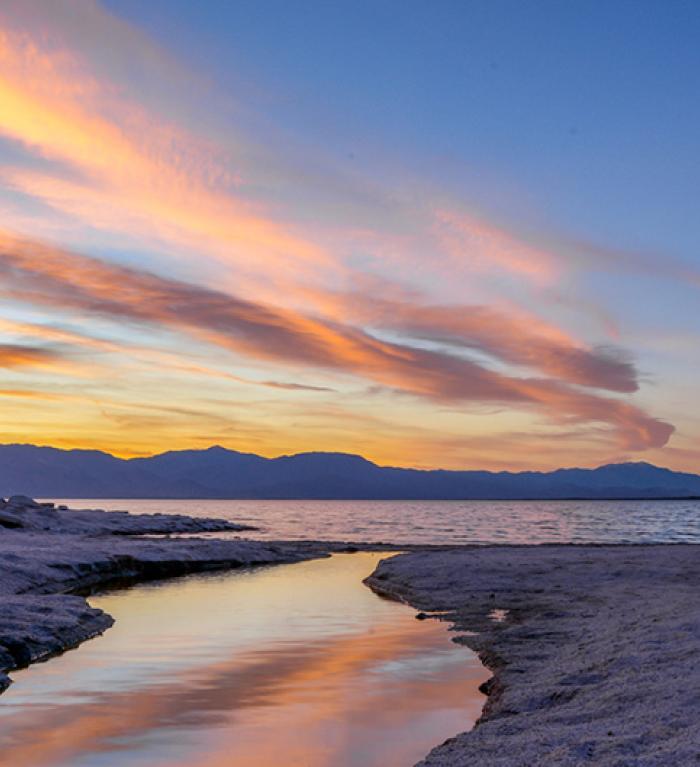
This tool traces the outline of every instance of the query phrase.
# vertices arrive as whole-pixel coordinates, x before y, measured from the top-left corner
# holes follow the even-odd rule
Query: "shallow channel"
[[[89,602],[115,616],[116,624],[103,635],[62,656],[13,674],[15,683],[0,699],[0,765],[16,767],[278,767],[408,767],[445,739],[472,726],[485,700],[476,687],[489,676],[471,651],[451,642],[446,624],[433,620],[417,621],[411,608],[376,596],[361,582],[387,553],[356,553],[303,563],[221,574],[189,577],[148,584],[91,597]]]

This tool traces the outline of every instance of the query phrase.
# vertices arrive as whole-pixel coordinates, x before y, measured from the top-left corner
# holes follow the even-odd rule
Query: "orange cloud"
[[[460,356],[379,340],[361,329],[246,300],[225,293],[110,264],[76,254],[1,235],[0,278],[8,297],[60,308],[76,309],[96,316],[177,329],[251,358],[339,371],[438,402],[506,403],[519,408],[534,408],[557,420],[608,424],[625,449],[642,449],[665,445],[674,427],[651,417],[631,404],[582,392],[557,381],[503,375]]]
[[[429,341],[457,348],[476,350],[504,362],[540,371],[555,378],[579,385],[626,393],[638,390],[637,372],[634,366],[622,353],[610,348],[588,348],[558,328],[522,311],[511,310],[507,313],[490,307],[477,305],[427,305],[419,299],[384,298],[360,293],[337,295],[337,300],[351,307],[356,320],[366,323],[375,328],[398,332],[411,338]]]
[[[63,395],[51,392],[47,392],[30,389],[0,389],[0,397],[14,398],[18,399],[39,400],[49,400],[72,399],[76,401],[77,397],[72,397],[67,395]]]
[[[244,384],[282,390],[295,391],[328,392],[334,391],[331,387],[310,385],[292,381],[258,380],[238,375],[197,362],[188,362],[184,354],[163,351],[153,347],[123,341],[119,342],[95,337],[58,327],[42,324],[13,321],[0,318],[0,331],[17,335],[29,336],[38,339],[42,342],[55,341],[89,349],[134,358],[141,363],[160,369],[164,368],[193,375],[224,379]]]
[[[502,229],[479,219],[469,213],[445,209],[435,211],[435,235],[451,258],[452,265],[461,271],[465,269],[484,272],[503,271],[528,280],[539,286],[546,286],[553,283],[561,271],[561,265],[558,258],[551,252],[531,246]]]
[[[581,391],[580,387],[630,395],[637,390],[639,375],[634,363],[618,350],[593,346],[524,311],[486,307],[483,296],[470,305],[441,304],[435,293],[460,297],[483,277],[506,278],[551,297],[567,264],[557,253],[575,250],[570,243],[532,244],[470,213],[454,200],[434,205],[425,189],[412,199],[333,173],[308,181],[316,171],[278,156],[268,147],[259,147],[227,122],[213,140],[204,127],[208,114],[192,128],[192,92],[202,86],[138,30],[106,12],[92,0],[29,3],[8,0],[0,5],[0,136],[14,143],[18,156],[0,170],[0,180],[8,188],[53,207],[71,241],[93,242],[94,232],[118,234],[125,253],[133,243],[179,271],[216,287],[215,291],[141,271],[124,269],[5,236],[5,297],[138,326],[182,332],[254,362],[288,367],[284,375],[239,375],[188,355],[46,327],[35,338],[106,353],[111,361],[128,358],[142,366],[284,391],[328,391],[331,387],[306,384],[296,370],[320,370],[422,398],[426,403],[496,405],[541,415],[564,428],[571,421],[597,430],[624,450],[662,446],[674,429],[626,401]],[[277,199],[298,186],[302,208],[311,184],[318,198],[328,193],[332,202],[314,208],[313,222],[303,229],[288,223],[296,202]],[[398,273],[427,292],[404,290],[378,276]],[[348,266],[357,253],[365,260],[364,287],[353,290],[358,272]],[[53,370],[68,369],[69,362],[54,350]],[[350,222],[338,219],[337,210],[348,207]],[[284,192],[268,179],[285,176]],[[261,205],[261,187],[275,192]],[[21,228],[33,232],[30,218],[21,218]],[[145,84],[133,81],[133,69]]]
[[[169,242],[204,250],[228,263],[235,263],[245,271],[252,257],[285,275],[329,262],[322,250],[257,212],[251,204],[230,194],[239,177],[225,170],[231,158],[221,156],[222,150],[168,121],[164,116],[151,113],[129,98],[117,84],[93,77],[86,63],[72,50],[39,45],[34,37],[12,28],[12,13],[5,8],[8,25],[0,34],[0,132],[45,158],[66,164],[63,172],[6,168],[3,173],[4,182],[16,189],[39,198],[60,209],[114,231],[120,231],[128,221],[131,229],[152,238],[153,234]]]
[[[18,344],[0,344],[0,368],[21,369],[25,368],[40,369],[63,369],[66,365],[66,361],[60,353],[49,349],[31,346],[26,346]]]

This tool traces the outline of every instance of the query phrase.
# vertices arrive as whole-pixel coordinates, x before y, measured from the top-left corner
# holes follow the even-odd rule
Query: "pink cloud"
[[[610,428],[624,449],[642,449],[664,445],[674,428],[628,403],[584,392],[555,380],[516,377],[498,373],[463,357],[380,340],[359,328],[248,300],[222,292],[106,263],[92,258],[4,235],[1,239],[0,277],[6,297],[61,308],[77,309],[90,315],[167,327],[178,330],[250,358],[338,371],[436,402],[503,403],[522,408],[534,408],[557,422],[601,423]]]

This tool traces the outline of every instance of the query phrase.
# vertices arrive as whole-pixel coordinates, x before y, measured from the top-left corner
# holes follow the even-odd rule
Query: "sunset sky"
[[[515,0],[236,0],[3,0],[0,4],[0,441],[101,449],[126,456],[216,444],[270,456],[312,450],[354,451],[383,464],[446,468],[539,469],[641,459],[678,469],[700,471],[700,4],[691,2]]]

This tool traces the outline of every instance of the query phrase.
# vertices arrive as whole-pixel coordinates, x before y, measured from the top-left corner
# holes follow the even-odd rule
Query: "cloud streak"
[[[62,354],[51,349],[18,344],[0,344],[0,367],[12,369],[63,369],[67,363]]]
[[[523,312],[512,310],[508,313],[487,306],[459,305],[427,305],[418,300],[406,301],[369,297],[355,293],[338,299],[352,305],[356,315],[375,327],[398,332],[416,339],[431,341],[459,349],[476,350],[496,359],[535,370],[570,383],[622,393],[631,393],[638,390],[638,374],[634,365],[623,352],[612,348],[588,348],[557,328]]]
[[[119,266],[60,249],[4,235],[0,239],[0,280],[5,297],[61,309],[77,310],[95,316],[176,329],[249,358],[341,372],[436,402],[500,403],[535,410],[560,423],[600,423],[612,430],[620,446],[631,451],[665,445],[674,427],[646,414],[636,406],[614,399],[580,391],[557,380],[515,377],[499,373],[464,357],[379,339],[362,329],[237,297],[223,292]]]
[[[56,209],[117,232],[127,223],[132,232],[206,252],[244,269],[251,256],[286,275],[328,263],[328,257],[319,247],[263,214],[241,194],[230,193],[242,183],[237,173],[231,170],[231,152],[139,104],[121,82],[95,77],[89,63],[73,50],[54,43],[44,17],[36,18],[36,36],[17,25],[17,18],[24,19],[21,4],[10,3],[0,11],[5,27],[0,32],[0,134],[19,143],[28,151],[53,163],[50,170],[33,167],[4,167],[2,177],[11,188],[40,199]],[[94,3],[75,3],[76,14],[85,6],[95,15]],[[99,12],[103,24],[113,23],[107,13]]]
[[[337,163],[275,131],[253,133],[236,94],[206,84],[134,26],[118,19],[93,0],[7,2],[0,4],[0,146],[8,151],[0,168],[4,227],[29,233],[27,240],[0,232],[0,295],[31,309],[70,314],[70,328],[85,321],[85,333],[65,330],[52,320],[43,326],[17,322],[21,312],[0,319],[0,330],[8,341],[0,366],[19,372],[80,372],[75,360],[88,361],[105,399],[129,374],[132,392],[152,385],[159,372],[172,377],[183,400],[201,390],[235,384],[247,397],[258,386],[290,404],[343,396],[343,378],[389,395],[393,434],[401,433],[401,416],[424,426],[446,408],[485,415],[513,414],[503,433],[521,433],[524,412],[535,437],[546,436],[553,422],[559,433],[585,433],[594,449],[604,442],[626,452],[665,445],[674,428],[632,402],[642,379],[633,356],[608,344],[595,345],[599,332],[618,341],[617,304],[604,313],[596,296],[577,295],[589,269],[652,274],[698,284],[697,273],[676,262],[598,248],[565,237],[521,236],[475,213],[452,195],[404,172],[384,177],[377,169]],[[89,326],[106,320],[115,327],[109,341]],[[99,377],[96,359],[125,376]],[[330,416],[323,427],[344,438],[339,420]],[[180,333],[186,345],[176,349],[163,338]],[[357,415],[372,404],[360,397],[352,401]],[[155,333],[150,344],[133,337],[145,330]],[[105,261],[71,252],[71,248],[101,254]],[[120,267],[139,258],[149,270]],[[43,238],[69,245],[65,250],[41,244]],[[568,442],[578,456],[584,438]],[[411,397],[424,403],[408,414]],[[271,425],[258,415],[262,430]]]

